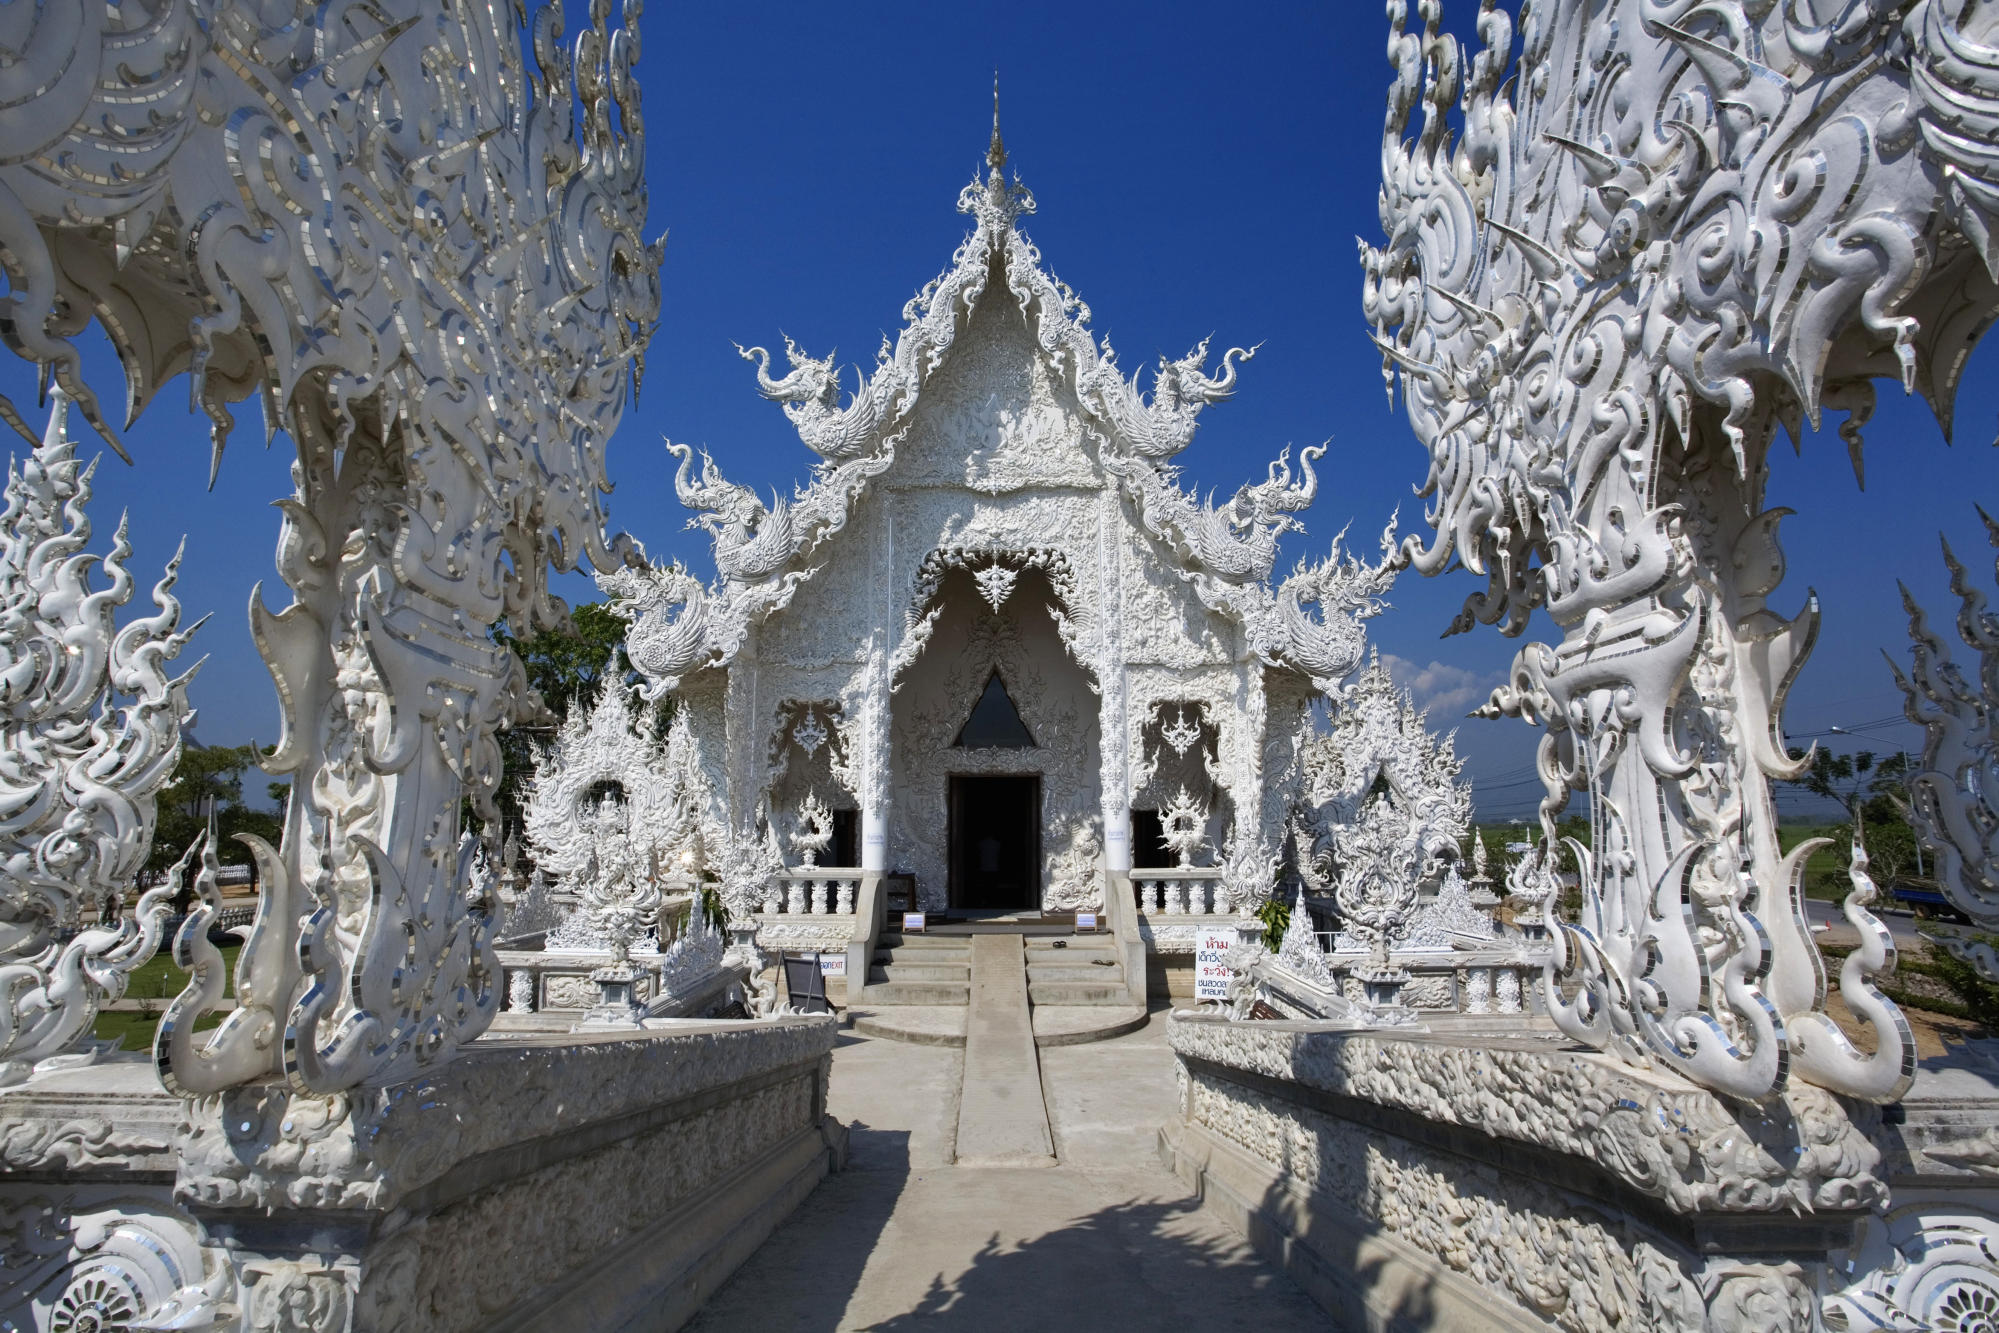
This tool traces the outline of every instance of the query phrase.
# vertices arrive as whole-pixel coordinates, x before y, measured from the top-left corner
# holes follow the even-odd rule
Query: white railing
[[[765,896],[761,909],[763,915],[854,915],[856,908],[856,897],[864,872],[855,867],[812,867],[791,869],[772,878],[765,886]]]
[[[1142,912],[1159,915],[1190,915],[1227,914],[1232,910],[1220,867],[1133,869],[1131,876],[1137,890],[1139,907]]]

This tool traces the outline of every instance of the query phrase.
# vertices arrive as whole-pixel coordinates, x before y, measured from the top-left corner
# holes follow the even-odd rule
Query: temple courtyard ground
[[[842,1033],[834,1058],[829,1108],[852,1129],[848,1167],[825,1182],[711,1300],[688,1328],[708,1333],[740,1329],[822,1330],[932,1328],[959,1330],[1201,1327],[1205,1329],[1325,1329],[1329,1320],[1284,1274],[1265,1263],[1220,1219],[1206,1212],[1156,1157],[1156,1131],[1174,1109],[1174,1061],[1165,1043],[1166,1013],[1155,1011],[1143,1028],[1108,1042],[1040,1050],[1041,1084],[1057,1162],[1042,1166],[958,1165],[977,1145],[957,1146],[964,1051]]]

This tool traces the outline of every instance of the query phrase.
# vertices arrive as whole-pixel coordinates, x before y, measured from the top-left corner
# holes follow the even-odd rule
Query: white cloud
[[[1398,684],[1410,691],[1417,706],[1429,710],[1432,723],[1446,726],[1485,701],[1498,683],[1467,669],[1433,660],[1427,666],[1420,666],[1390,653],[1382,653],[1382,660]]]

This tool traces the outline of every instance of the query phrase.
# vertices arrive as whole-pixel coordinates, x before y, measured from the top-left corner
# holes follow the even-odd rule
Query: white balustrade
[[[813,867],[787,871],[775,877],[765,886],[762,915],[853,915],[862,872],[856,868]]]
[[[1230,901],[1220,867],[1206,867],[1187,870],[1175,869],[1134,872],[1134,880],[1139,907],[1142,912],[1159,915],[1194,915],[1225,914],[1230,911]]]

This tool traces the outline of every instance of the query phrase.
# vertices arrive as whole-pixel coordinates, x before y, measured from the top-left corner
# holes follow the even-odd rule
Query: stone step
[[[878,948],[891,949],[904,948],[914,950],[945,950],[963,954],[970,959],[970,939],[964,936],[952,937],[942,937],[930,935],[915,935],[905,936],[885,932],[879,939]]]
[[[877,950],[871,960],[874,965],[932,966],[943,966],[969,970],[971,963],[969,954],[944,951],[914,950]]]
[[[1033,1010],[1033,1026],[1037,1048],[1082,1044],[1108,1039],[1141,1028],[1147,1021],[1147,1012],[1143,1007],[1127,1005],[1043,1006]]]
[[[1029,964],[1027,972],[1030,985],[1041,983],[1079,983],[1096,985],[1123,984],[1122,968],[1115,966],[1037,964]]]
[[[915,1044],[960,1047],[964,1046],[968,1006],[931,1006],[895,1005],[872,1009],[854,1008],[849,1011],[852,1030],[859,1034]]]
[[[1109,984],[1090,984],[1079,982],[1030,982],[1029,995],[1033,1005],[1129,1005],[1129,994],[1125,985],[1115,981]]]
[[[1067,955],[1114,956],[1118,953],[1115,941],[1106,937],[1079,937],[1075,939],[1030,941],[1027,947],[1027,956],[1030,963]]]
[[[886,982],[864,986],[857,1002],[868,1006],[885,1005],[963,1006],[969,1004],[969,982]]]
[[[951,965],[899,962],[892,961],[884,965],[879,963],[870,968],[868,979],[870,983],[895,982],[937,982],[970,984],[970,965]]]

